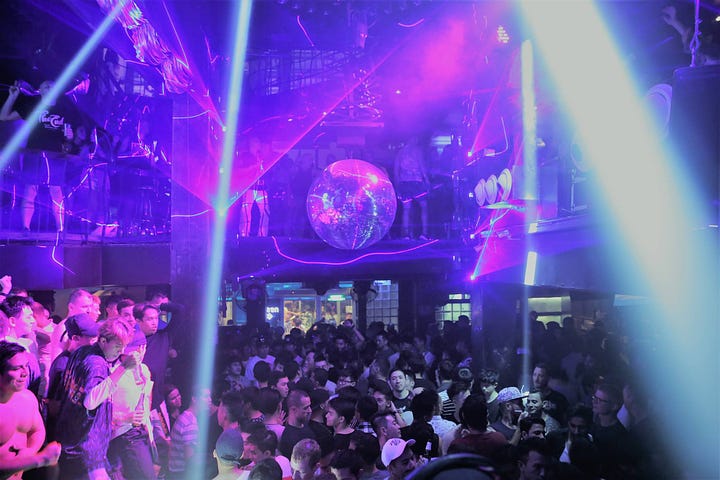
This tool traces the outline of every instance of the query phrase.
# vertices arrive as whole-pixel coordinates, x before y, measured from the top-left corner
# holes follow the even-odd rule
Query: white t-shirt
[[[264,359],[258,356],[254,356],[249,359],[246,366],[245,377],[254,381],[255,380],[253,372],[254,368],[258,361],[263,361],[269,364],[272,370],[275,362],[275,358],[271,355],[267,355]]]

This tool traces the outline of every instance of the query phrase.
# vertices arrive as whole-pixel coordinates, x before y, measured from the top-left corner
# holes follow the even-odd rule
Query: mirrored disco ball
[[[336,248],[355,250],[367,247],[381,240],[388,232],[395,218],[397,203],[395,191],[387,175],[379,168],[363,160],[349,159],[335,162],[328,166],[313,183],[309,191],[306,204],[309,220],[314,230],[323,241]]]

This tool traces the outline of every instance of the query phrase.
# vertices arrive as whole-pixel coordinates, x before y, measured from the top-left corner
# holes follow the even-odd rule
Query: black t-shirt
[[[306,438],[316,440],[316,435],[312,429],[307,425],[300,428],[290,425],[286,425],[278,445],[278,451],[287,458],[291,458],[293,448],[297,443]]]
[[[67,124],[75,132],[80,122],[79,112],[73,103],[61,96],[54,106],[49,106],[43,111],[28,138],[26,147],[29,149],[63,153],[70,153],[73,148],[73,143],[65,138],[65,129]],[[23,119],[27,119],[40,101],[39,97],[34,101],[21,103],[16,110]]]
[[[399,413],[403,413],[407,410],[409,410],[411,402],[413,397],[412,393],[411,393],[402,399],[396,398],[398,397],[393,396],[392,402]]]
[[[549,394],[543,396],[543,410],[564,426],[566,420],[565,416],[568,409],[568,402],[565,396],[559,392],[551,389]]]

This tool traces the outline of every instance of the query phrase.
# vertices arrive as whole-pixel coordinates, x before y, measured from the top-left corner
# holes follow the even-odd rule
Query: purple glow
[[[389,252],[373,252],[367,253],[348,261],[340,262],[333,262],[311,261],[304,260],[293,257],[281,251],[276,237],[272,235],[272,238],[276,251],[281,257],[294,262],[306,265],[340,266],[349,265],[363,259],[373,256],[380,256],[399,255],[418,250],[439,242],[437,239],[431,240],[423,244],[416,246],[407,249]]]
[[[299,26],[309,43],[312,47],[316,47],[314,43],[310,37],[306,29],[303,25],[301,21],[299,14],[296,18],[297,22]]]

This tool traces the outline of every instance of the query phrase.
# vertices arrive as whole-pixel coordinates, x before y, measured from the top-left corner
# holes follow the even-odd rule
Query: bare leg
[[[410,216],[412,208],[412,199],[408,200],[402,200],[402,207],[403,211],[402,216],[402,229],[401,227],[403,237],[411,237],[412,231],[410,223]]]
[[[29,230],[31,221],[34,214],[34,205],[35,199],[37,195],[38,189],[38,185],[26,185],[24,191],[22,203],[21,207],[22,211],[22,227]]]
[[[55,221],[56,231],[64,231],[64,199],[61,186],[49,185],[49,191],[52,202],[52,210]]]
[[[421,232],[422,236],[428,238],[428,206],[426,198],[418,201],[420,207],[421,219]]]
[[[240,212],[240,216],[239,233],[241,237],[248,237],[250,232],[251,222],[251,215],[253,203],[253,194],[252,190],[249,190],[244,193],[241,201]]]
[[[258,236],[265,237],[268,235],[269,229],[269,204],[266,190],[256,192],[255,200],[257,203],[260,214],[259,223]]]

